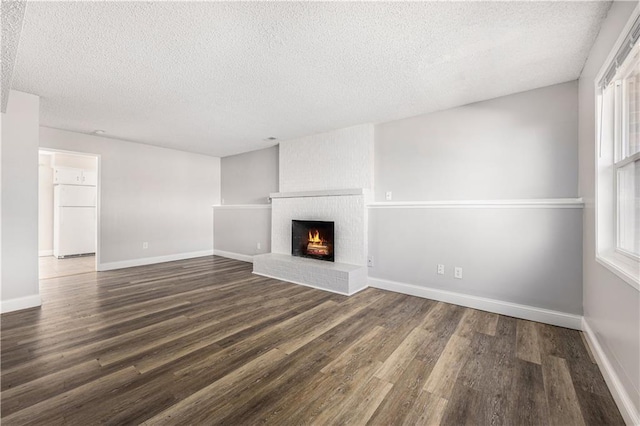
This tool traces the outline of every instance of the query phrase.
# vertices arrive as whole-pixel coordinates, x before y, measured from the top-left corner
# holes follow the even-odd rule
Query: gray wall
[[[385,200],[385,192],[392,191],[393,201],[436,200],[511,199],[529,198],[576,197],[578,185],[577,118],[577,82],[573,81],[439,112],[377,125],[375,131],[375,200]]]
[[[77,133],[42,127],[40,131],[40,147],[101,155],[99,169],[100,179],[100,224],[101,238],[99,246],[100,264],[105,264],[165,256],[189,255],[213,250],[213,205],[220,202],[220,162],[219,158]],[[148,242],[148,249],[143,249],[142,242]]]
[[[401,209],[369,209],[369,254],[373,256],[375,266],[369,269],[369,277],[382,279],[482,297],[574,314],[582,314],[581,263],[581,209],[494,209],[472,208],[434,209]],[[455,265],[463,268],[463,280],[452,278]],[[446,265],[445,276],[437,275],[437,263]]]
[[[270,193],[278,192],[279,158],[279,146],[274,146],[269,148],[227,157],[221,158],[221,197],[224,205],[214,209],[215,250],[247,256],[251,256],[255,254],[267,253],[271,252],[271,210],[268,198]]]
[[[221,158],[221,192],[222,204],[228,205],[247,204],[268,204],[268,197],[271,192],[278,192],[278,145],[269,148]]]
[[[232,253],[250,256],[257,254],[267,253],[271,252],[271,209],[269,205],[262,208],[253,208],[226,206],[222,208],[216,208],[214,214],[214,221],[215,249]],[[259,242],[260,248],[257,247]]]
[[[25,308],[39,305],[38,258],[38,140],[39,118],[39,97],[11,90],[6,113],[2,113],[1,178],[2,233],[1,246],[1,291],[2,311]]]
[[[640,293],[595,260],[595,165],[596,152],[595,131],[596,130],[594,80],[632,12],[638,2],[614,2],[592,48],[579,81],[579,116],[580,124],[579,135],[580,157],[580,195],[585,201],[583,233],[584,313],[585,319],[594,332],[603,350],[635,407],[636,412],[640,412]]]
[[[384,200],[385,191],[393,191],[393,201],[417,201],[550,198],[577,197],[577,82],[570,82],[453,109],[376,126],[375,159],[376,201]],[[369,253],[374,256],[374,266],[368,270],[370,277],[473,295],[574,314],[582,314],[581,209],[541,208],[409,208],[369,208]],[[463,267],[463,280],[453,279],[453,266]],[[445,277],[436,274],[436,264],[446,264]]]

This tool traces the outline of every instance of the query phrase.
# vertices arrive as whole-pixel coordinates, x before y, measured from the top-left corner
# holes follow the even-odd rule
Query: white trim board
[[[277,277],[266,274],[256,272],[252,272],[253,274],[273,279],[280,281],[288,282],[294,284],[316,289],[318,290],[325,291],[346,296],[351,296],[369,287],[365,286],[361,287],[350,293],[342,292],[322,287],[316,286],[311,284],[300,282],[294,280],[284,279],[280,277]]]
[[[214,205],[213,208],[216,209],[271,209],[271,204],[235,204],[237,205],[232,204],[228,204],[226,205]]]
[[[472,308],[509,316],[578,330],[582,328],[582,316],[509,302],[431,288],[369,277],[369,286],[372,287],[444,302]]]
[[[595,334],[585,318],[582,319],[582,328],[586,338],[607,385],[626,424],[629,425],[640,425],[640,414],[634,406],[633,400],[626,391],[610,361],[606,355]]]
[[[39,250],[39,257],[42,257],[53,256],[53,250],[51,249],[47,250]]]
[[[559,198],[555,199],[524,199],[502,200],[447,200],[425,201],[377,202],[367,204],[367,208],[418,208],[422,209],[463,208],[490,208],[494,209],[505,208],[523,209],[538,208],[548,209],[557,208],[581,209],[585,206],[582,198]]]
[[[252,255],[248,255],[237,253],[214,249],[213,253],[214,255],[232,259],[246,262],[253,263],[253,257]]]
[[[270,193],[270,198],[274,199],[279,198],[293,198],[316,197],[341,196],[364,195],[366,194],[367,190],[363,188],[354,188],[350,189],[345,189],[323,190],[306,191],[286,192]]]
[[[21,310],[37,307],[41,306],[42,302],[39,294],[34,295],[6,300],[0,301],[0,313],[6,313]]]
[[[121,261],[102,263],[97,264],[97,271],[106,271],[125,268],[168,262],[173,261],[182,260],[200,257],[210,256],[214,254],[214,250],[203,250],[205,251],[200,251],[184,253],[180,253],[169,255],[136,259]]]
[[[627,262],[616,262],[611,260],[612,256],[611,255],[607,256],[596,253],[596,262],[609,270],[637,291],[640,291],[640,283],[637,279],[633,274],[634,265],[627,265]]]

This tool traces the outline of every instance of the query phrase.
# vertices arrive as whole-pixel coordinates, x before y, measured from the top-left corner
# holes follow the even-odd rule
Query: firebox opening
[[[294,256],[311,258],[334,262],[334,222],[316,221],[292,220],[292,255]]]

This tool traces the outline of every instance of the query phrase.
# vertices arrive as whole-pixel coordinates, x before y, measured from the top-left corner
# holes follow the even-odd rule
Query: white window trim
[[[621,278],[632,287],[639,291],[640,291],[640,285],[637,279],[637,261],[634,261],[630,258],[616,251],[607,251],[605,252],[598,252],[596,255],[596,261],[614,273]]]
[[[600,165],[598,159],[601,152],[600,120],[602,107],[598,101],[598,95],[595,99],[595,116],[597,121],[595,126],[596,158],[594,162],[596,182],[595,193],[596,261],[603,266],[611,271],[636,290],[640,291],[640,262],[635,255],[626,253],[616,248],[618,236],[617,226],[613,226],[612,235],[607,239],[612,239],[613,245],[610,240],[606,247],[601,249],[604,245],[600,240],[601,236],[599,212],[599,207]],[[599,72],[594,81],[594,89],[596,94],[600,91],[599,84],[626,38],[640,13],[640,4],[634,10]],[[612,167],[617,164],[618,156],[617,155],[618,147],[614,145],[614,157]],[[617,201],[612,207],[614,217],[617,217]],[[616,177],[612,176],[614,180],[614,184]],[[634,160],[624,160],[629,162]]]

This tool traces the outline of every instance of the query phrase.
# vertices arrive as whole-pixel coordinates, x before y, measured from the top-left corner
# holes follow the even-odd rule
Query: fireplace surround
[[[370,194],[362,188],[281,193],[272,193],[272,253],[253,256],[253,269],[256,274],[347,295],[353,294],[367,287],[367,268],[366,264],[367,230],[366,200]],[[326,241],[330,238],[320,235],[327,230],[321,226],[333,226],[333,261],[322,261],[315,257],[302,257],[294,255],[295,221],[299,222],[304,218],[309,226],[302,231],[303,237],[296,245],[309,245],[309,231],[313,231],[311,240]],[[325,247],[310,247],[322,251]],[[315,239],[316,229],[319,235]]]
[[[373,186],[373,171],[374,125],[367,124],[282,142],[279,146],[279,192],[269,194],[272,201],[271,253],[253,256],[254,273],[299,284],[347,295],[353,294],[367,287],[368,221],[366,203],[371,200],[371,190]],[[333,261],[323,261],[313,258],[294,256],[292,248],[292,221],[303,219],[313,221],[334,221]],[[322,174],[310,172],[309,163],[311,158],[313,163],[322,165]],[[321,243],[319,247],[311,247],[316,253],[323,253],[326,249]],[[312,236],[314,240],[324,240],[320,234],[315,239],[315,231]],[[309,239],[308,231],[305,238]]]

